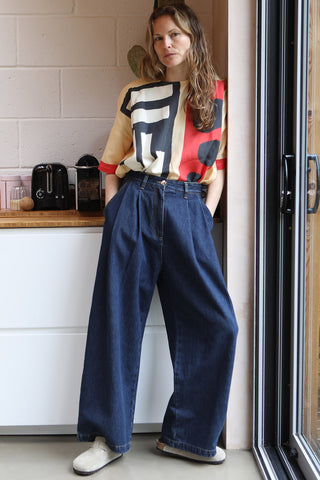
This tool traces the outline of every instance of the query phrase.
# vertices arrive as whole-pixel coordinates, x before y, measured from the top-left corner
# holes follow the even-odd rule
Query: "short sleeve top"
[[[101,171],[123,177],[131,170],[137,171],[170,179],[210,184],[215,178],[217,174],[217,170],[225,168],[226,154],[226,91],[224,81],[216,81],[214,100],[215,120],[213,127],[206,131],[199,131],[194,125],[189,108],[185,108],[185,102],[188,86],[188,81],[175,82],[146,82],[142,80],[136,80],[125,87],[119,97],[116,117],[99,167]]]

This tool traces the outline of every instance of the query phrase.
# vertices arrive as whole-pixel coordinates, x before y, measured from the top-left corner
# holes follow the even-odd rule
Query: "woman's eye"
[[[161,37],[154,37],[154,42],[157,42],[161,40]]]
[[[179,32],[173,32],[171,35],[172,38],[178,36],[179,34]]]

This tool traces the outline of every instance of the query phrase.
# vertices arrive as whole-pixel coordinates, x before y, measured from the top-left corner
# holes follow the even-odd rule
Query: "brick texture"
[[[16,66],[17,56],[16,31],[16,22],[14,17],[0,17],[0,65],[5,66]]]
[[[0,15],[3,14],[70,14],[73,10],[74,4],[73,0],[0,0]]]
[[[76,117],[80,118],[91,117],[114,117],[116,110],[116,102],[119,92],[119,85],[125,85],[135,78],[130,69],[127,67],[123,68],[77,69],[65,69],[62,74],[62,89],[63,109],[62,113],[63,117]]]
[[[101,158],[107,138],[112,126],[112,120],[102,119],[78,119],[66,120],[61,119],[57,120],[31,120],[21,121],[21,167],[32,167],[34,164],[44,162],[60,162],[67,166],[73,166],[76,162],[83,154],[88,153],[95,155],[97,158]]]
[[[59,82],[59,72],[56,70],[40,70],[0,69],[0,118],[18,118],[41,117],[58,117],[60,113]]]
[[[18,24],[19,38],[19,64],[30,66],[82,66],[115,65],[115,20],[112,18],[86,18],[64,17],[25,17],[20,19]]]
[[[18,121],[0,121],[0,168],[13,167],[19,167],[18,148]]]
[[[123,0],[119,1],[111,0],[77,0],[76,7],[76,13],[79,15],[92,16],[134,16],[144,14],[148,17],[152,13],[153,7],[153,0]]]

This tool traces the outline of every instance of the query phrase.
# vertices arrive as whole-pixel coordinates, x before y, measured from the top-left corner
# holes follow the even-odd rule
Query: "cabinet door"
[[[30,331],[29,333],[0,333],[0,382],[2,389],[0,400],[0,425],[7,427],[17,426],[64,425],[75,424],[77,420],[78,400],[85,344],[85,334],[42,333]]]
[[[34,427],[41,426],[48,426],[46,432],[59,433],[56,427],[60,425],[62,434],[65,426],[73,426],[69,432],[75,432],[78,413],[78,405],[86,335],[71,333],[29,333],[15,334],[0,334],[0,383],[2,387],[2,393],[0,399],[0,431],[6,426],[6,433],[10,433],[9,427],[30,427],[29,433],[34,433]],[[165,330],[156,331],[152,328],[147,327],[143,343],[141,363],[141,371],[139,379],[135,418],[135,423],[142,424],[161,424],[168,399],[172,391],[172,377]]]
[[[1,234],[0,262],[1,268],[1,309],[0,328],[29,328],[86,327],[88,320],[95,275],[101,240],[102,229],[87,229],[67,228],[65,229],[24,229],[4,230]]]

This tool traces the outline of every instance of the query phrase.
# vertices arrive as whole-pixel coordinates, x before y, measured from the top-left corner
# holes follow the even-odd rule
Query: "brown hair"
[[[146,38],[147,44],[147,53],[141,63],[141,74],[143,78],[150,80],[164,80],[166,72],[166,68],[159,60],[154,49],[153,40],[153,26],[156,19],[164,15],[171,16],[176,25],[186,34],[190,37],[191,43],[187,58],[189,88],[185,108],[188,104],[191,110],[194,123],[199,130],[206,130],[212,128],[214,121],[214,98],[215,83],[218,78],[212,63],[207,41],[202,27],[197,17],[191,8],[182,3],[180,4],[159,7],[152,14],[149,19]]]

